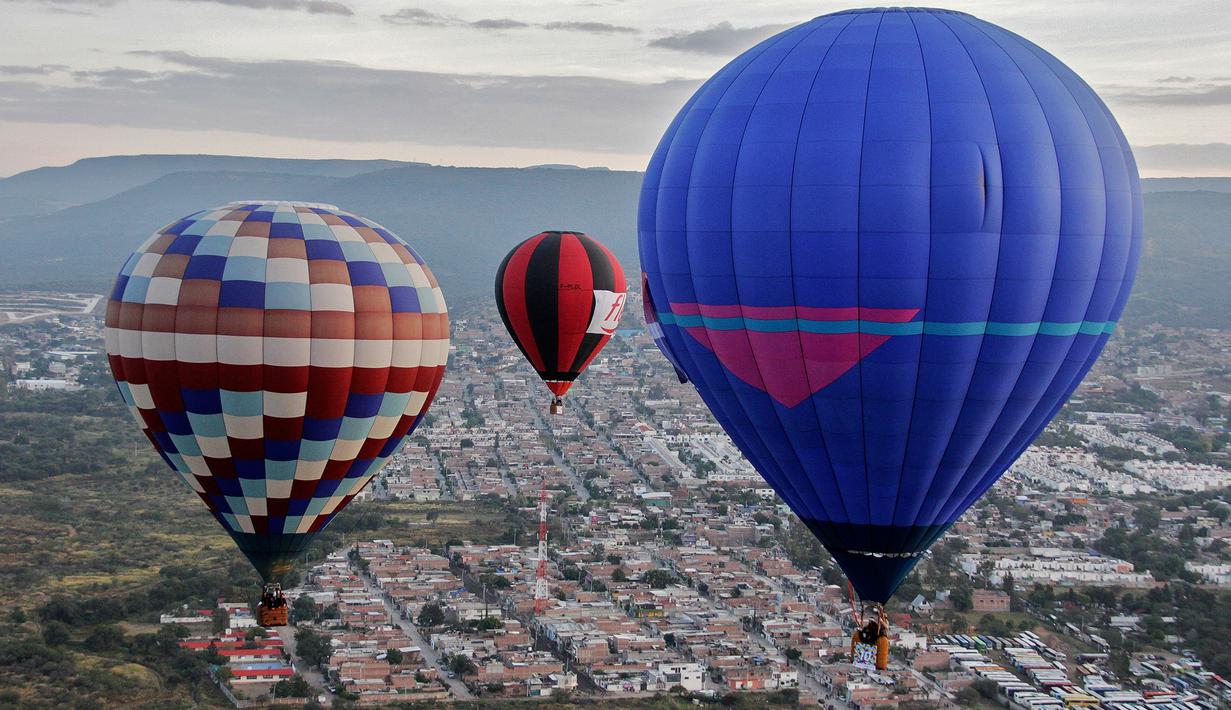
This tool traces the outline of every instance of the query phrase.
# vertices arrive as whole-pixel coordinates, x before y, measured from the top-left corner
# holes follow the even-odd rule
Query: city
[[[301,703],[340,698],[365,705],[420,701],[531,698],[652,698],[664,694],[713,699],[745,694],[773,703],[818,703],[835,708],[980,706],[999,703],[1017,707],[1214,708],[1231,701],[1231,659],[1204,625],[1227,632],[1226,620],[1200,619],[1206,596],[1231,588],[1231,516],[1227,418],[1231,408],[1231,337],[1224,331],[1146,327],[1120,333],[1062,413],[987,496],[959,521],[906,580],[889,609],[893,658],[887,671],[868,671],[851,665],[850,640],[861,613],[836,565],[715,423],[691,385],[680,383],[638,321],[639,304],[630,304],[621,329],[570,393],[562,415],[547,414],[550,397],[507,336],[493,309],[455,308],[448,372],[427,420],[360,497],[365,511],[406,504],[428,512],[402,520],[394,538],[354,535],[303,569],[297,586],[286,589],[295,626],[259,631],[245,599],[223,599],[201,608],[163,608],[160,624],[173,629],[182,647],[209,656],[211,677],[237,708],[295,696]],[[62,313],[0,329],[4,366],[24,398],[107,386],[98,317]],[[482,505],[510,513],[512,528],[481,540],[451,528],[450,539],[428,540],[452,505]],[[540,560],[540,517],[545,518],[547,560]]]

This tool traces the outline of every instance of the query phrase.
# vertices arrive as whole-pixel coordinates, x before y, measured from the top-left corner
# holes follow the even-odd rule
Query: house
[[[1008,612],[1010,609],[1010,598],[1008,594],[1002,591],[996,590],[974,590],[972,593],[972,607],[975,612]]]

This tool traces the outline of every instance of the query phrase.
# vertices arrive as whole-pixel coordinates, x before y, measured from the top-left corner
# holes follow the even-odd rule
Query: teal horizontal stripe
[[[915,321],[899,323],[864,320],[825,321],[787,318],[779,319],[765,319],[734,317],[707,317],[699,315],[681,315],[665,312],[658,315],[661,322],[687,328],[703,326],[712,330],[749,330],[759,332],[789,332],[798,331],[822,334],[837,334],[862,333],[892,336],[925,334],[943,336],[995,335],[1000,336],[1031,336],[1038,335],[1061,336],[1109,334],[1115,331],[1115,321],[1037,322],[1020,323],[987,321],[957,322]]]

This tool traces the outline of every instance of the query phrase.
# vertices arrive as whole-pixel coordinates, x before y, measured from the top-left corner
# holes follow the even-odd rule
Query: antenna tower
[[[539,498],[539,525],[538,558],[534,597],[535,601],[535,616],[541,615],[546,609],[548,600],[547,562],[547,543],[548,529],[547,525],[548,505],[548,499],[545,484],[545,479],[542,479]]]

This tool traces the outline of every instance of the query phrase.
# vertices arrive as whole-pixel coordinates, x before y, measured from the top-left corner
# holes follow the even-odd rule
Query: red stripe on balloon
[[[517,248],[510,258],[505,270],[502,291],[506,312],[517,339],[525,350],[527,357],[537,370],[542,371],[544,367],[542,357],[535,341],[526,306],[525,297],[527,268],[532,254],[547,235],[541,234],[532,238]]]

